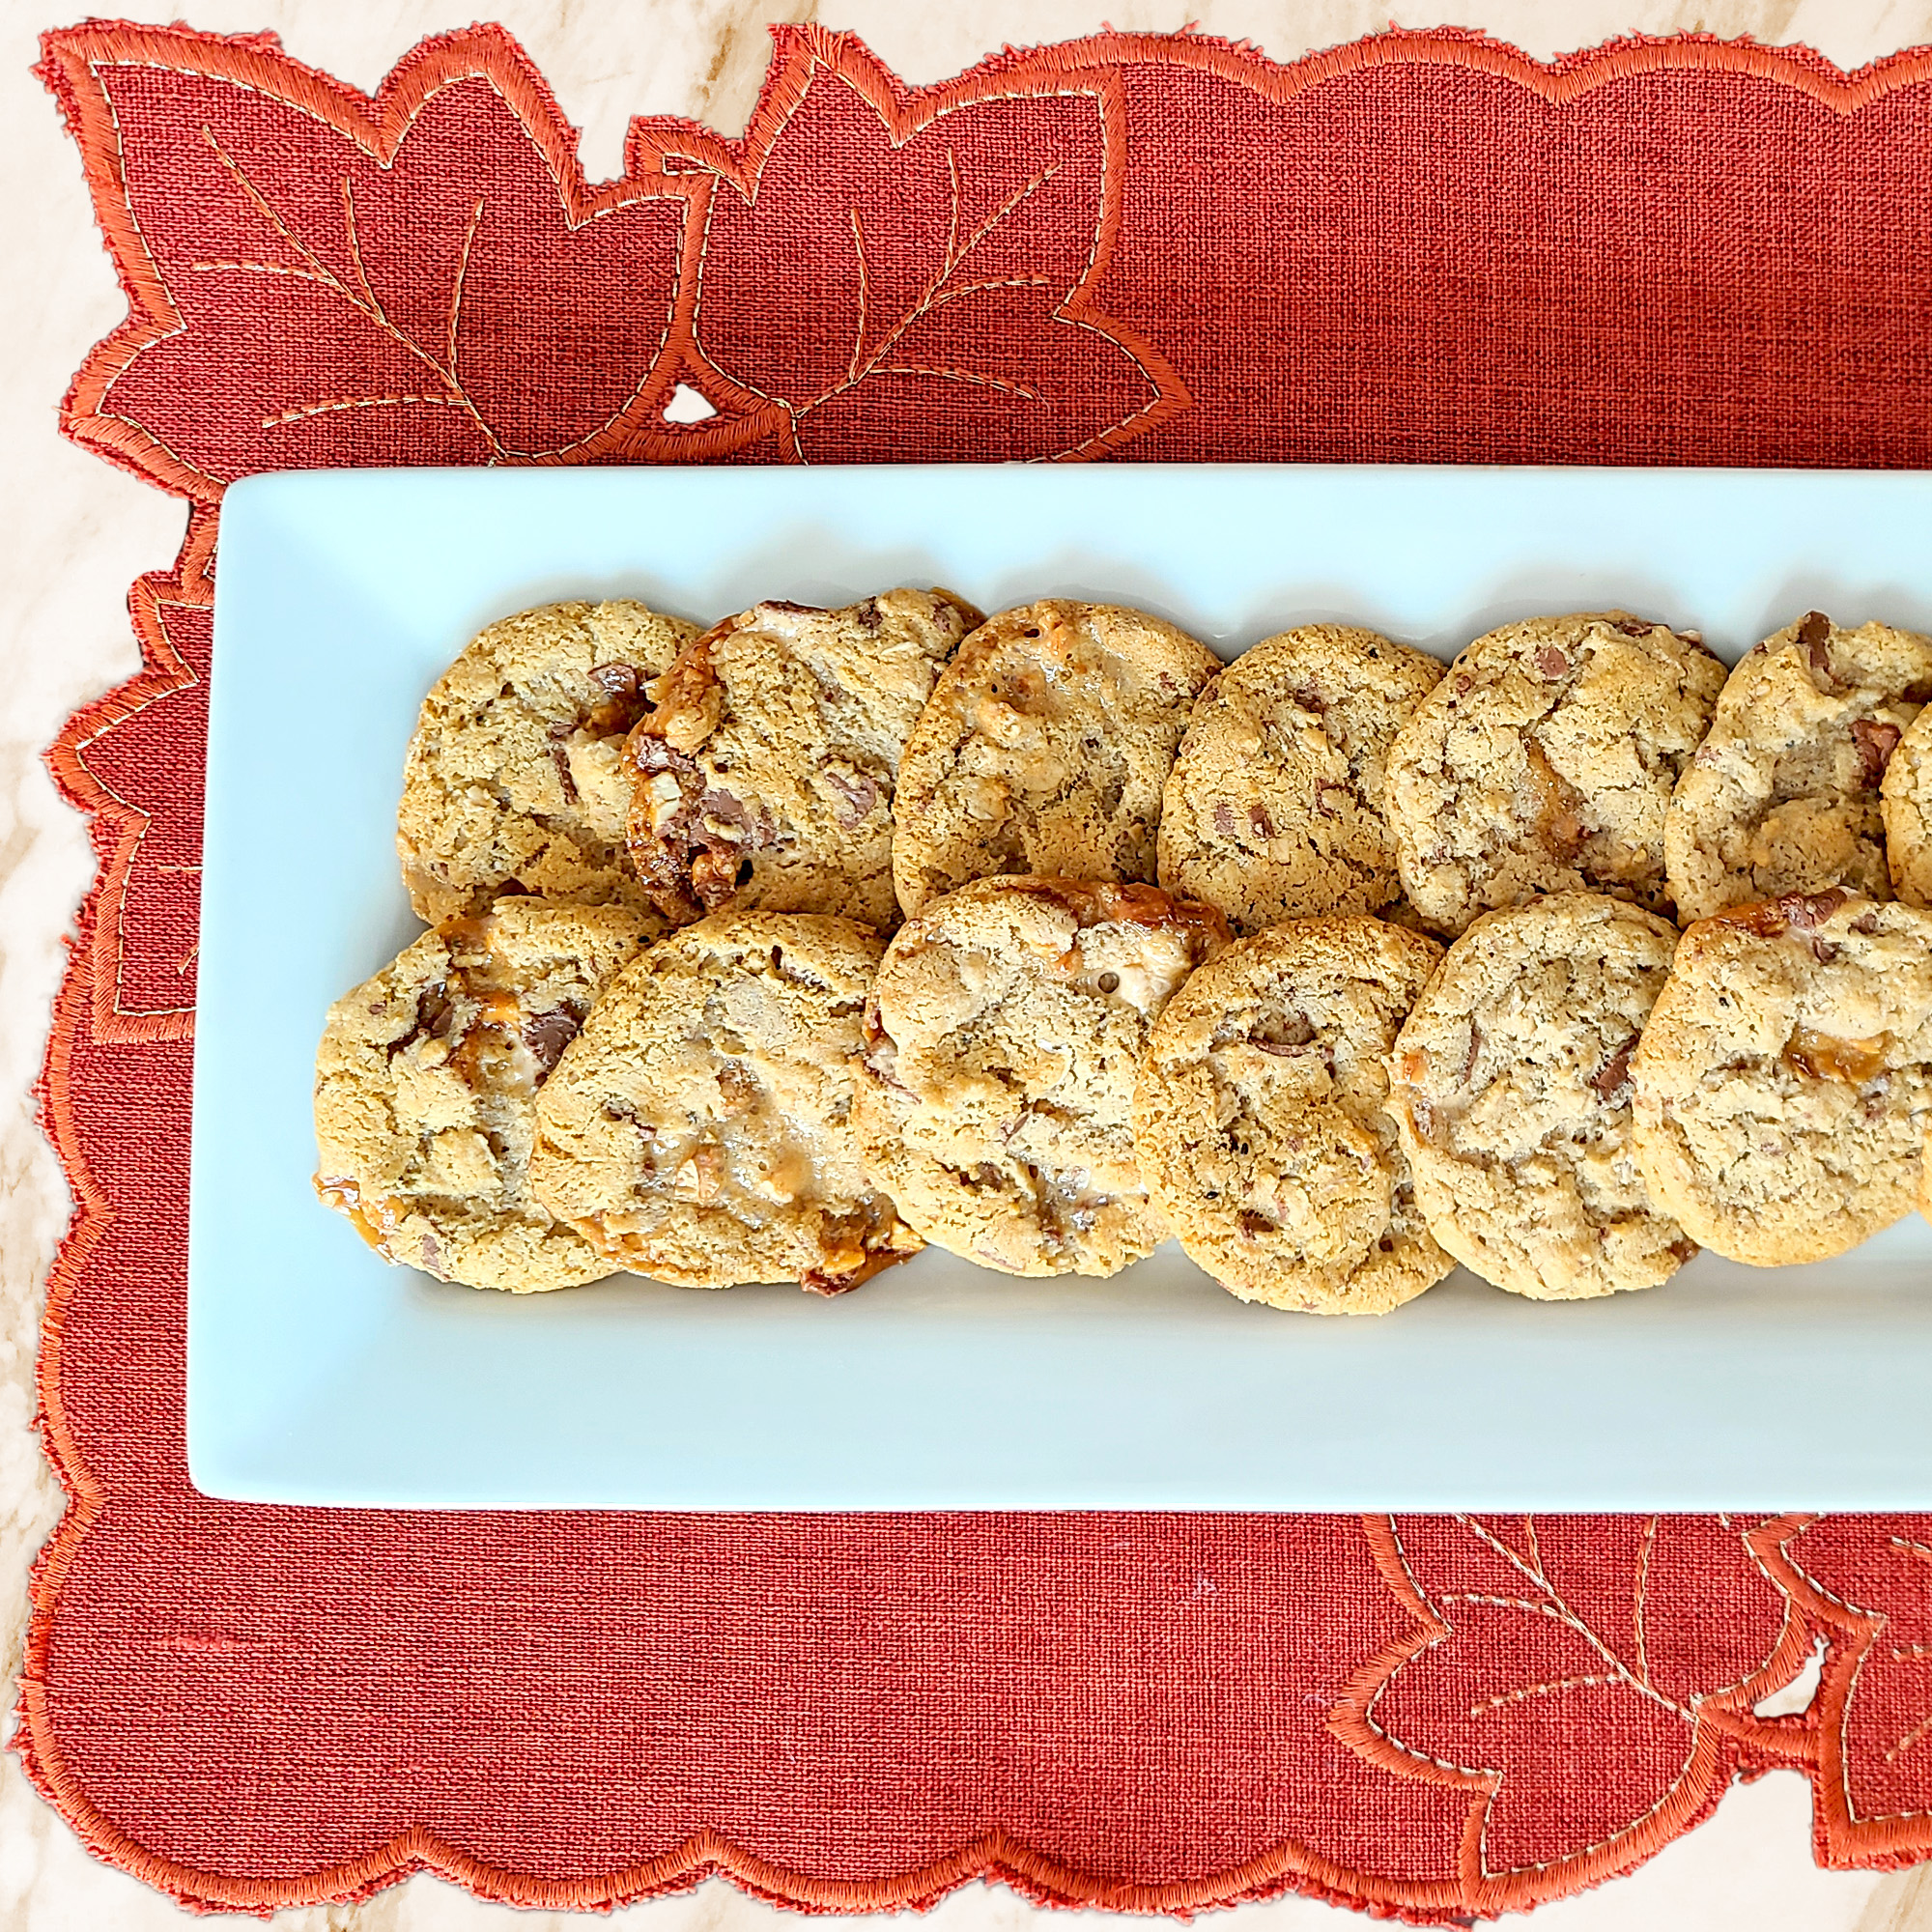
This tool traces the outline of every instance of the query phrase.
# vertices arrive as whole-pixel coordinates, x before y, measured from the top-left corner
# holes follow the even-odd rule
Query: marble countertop
[[[0,584],[7,703],[0,715],[0,1660],[10,1689],[19,1662],[27,1566],[60,1511],[32,1426],[34,1351],[43,1278],[69,1211],[64,1178],[36,1125],[31,1094],[71,918],[94,867],[83,822],[58,800],[39,756],[69,712],[138,668],[124,604],[132,578],[173,560],[185,507],[58,439],[57,403],[80,355],[126,313],[51,100],[29,74],[37,31],[79,16],[11,2],[0,67],[6,284],[0,299],[5,446],[16,454],[3,489],[14,565]],[[583,164],[592,179],[618,173],[624,126],[634,113],[688,114],[729,133],[741,129],[766,63],[765,22],[814,19],[858,31],[889,65],[915,83],[949,76],[1003,43],[1065,39],[1100,26],[1168,31],[1190,21],[1285,59],[1394,24],[1477,26],[1545,58],[1623,33],[1695,30],[1811,44],[1844,68],[1932,39],[1932,0],[954,0],[946,6],[854,0],[821,12],[815,0],[633,0],[627,7],[582,7],[578,0],[497,0],[486,10],[519,37],[582,131]],[[1932,1869],[1889,1875],[1818,1872],[1811,1862],[1808,1789],[1794,1774],[1775,1774],[1728,1795],[1712,1820],[1630,1878],[1536,1915],[1542,1932],[1644,1927],[1646,1932],[1932,1932]],[[0,1761],[0,1930],[106,1927],[150,1932],[191,1922],[174,1903],[93,1861],[29,1787],[11,1754]],[[467,23],[473,10],[430,0],[205,0],[186,10],[197,28],[278,31],[292,54],[367,89],[423,35]],[[415,1932],[562,1926],[567,1915],[511,1913],[420,1876],[361,1906],[281,1913],[272,1923],[293,1932]],[[747,1932],[781,1916],[714,1881],[691,1895],[630,1908],[615,1920],[663,1932]],[[971,1887],[930,1916],[935,1932],[1005,1932],[1044,1916],[1006,1891]],[[1348,1922],[1337,1910],[1293,1897],[1237,1910],[1246,1926],[1308,1932]],[[158,22],[179,16],[183,0],[120,0],[119,16]]]

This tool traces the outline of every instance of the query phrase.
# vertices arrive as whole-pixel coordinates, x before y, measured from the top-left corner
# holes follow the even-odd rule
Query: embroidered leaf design
[[[779,453],[796,459],[980,460],[1099,453],[1185,407],[1186,391],[1154,352],[1092,306],[1119,222],[1122,156],[1111,103],[1117,76],[1094,71],[1035,98],[947,99],[940,90],[910,96],[845,37],[786,33],[750,134],[737,146],[641,130],[633,139],[638,159],[713,174],[694,329],[698,390],[735,410],[760,410],[779,429]]]
[[[1922,1516],[1846,1516],[1804,1520],[1768,1553],[1773,1576],[1833,1636],[1812,1711],[1817,1734],[1817,1816],[1831,1863],[1917,1859],[1932,1854],[1932,1520]]]
[[[663,404],[655,367],[675,317],[685,194],[662,181],[591,194],[581,178],[572,134],[515,44],[495,28],[443,37],[412,51],[371,100],[286,59],[267,38],[237,43],[174,30],[77,29],[51,36],[43,73],[66,106],[134,314],[89,357],[70,403],[71,431],[173,488],[204,498],[254,469],[347,464],[576,460],[609,451],[632,423]]]
[[[102,1042],[187,1037],[196,990],[208,678],[213,643],[213,511],[195,513],[174,571],[149,573],[135,582],[128,603],[144,666],[135,678],[74,714],[48,753],[50,766],[72,803],[93,814],[89,830],[101,861],[89,926],[93,1037]]]
[[[91,995],[90,1028],[96,1041],[116,1042],[185,1037],[191,1030],[196,979],[207,683],[213,637],[213,583],[209,571],[216,525],[213,511],[196,511],[174,571],[142,576],[129,593],[129,610],[143,660],[136,677],[73,714],[46,756],[57,781],[74,807],[87,812],[100,868],[83,918],[83,971]]]
[[[1331,1720],[1339,1736],[1393,1773],[1462,1787],[1471,1793],[1462,1876],[1472,1910],[1515,1910],[1635,1863],[1717,1802],[1747,1737],[1761,1753],[1803,1747],[1749,1716],[1752,1704],[1798,1674],[1808,1640],[1805,1622],[1766,1574],[1762,1554],[1788,1524],[1725,1517],[1367,1519],[1366,1527],[1384,1578],[1417,1617],[1418,1629],[1359,1672]]]

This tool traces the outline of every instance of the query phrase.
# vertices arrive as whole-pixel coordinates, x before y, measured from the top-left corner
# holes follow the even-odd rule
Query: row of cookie
[[[1478,638],[1450,665],[1358,628],[1311,625],[1258,643],[1226,668],[1172,624],[1118,607],[1051,600],[981,619],[950,592],[898,589],[836,611],[767,602],[706,631],[622,601],[543,607],[485,630],[428,696],[408,756],[398,839],[413,903],[427,921],[481,909],[507,890],[567,902],[621,902],[673,925],[724,908],[836,912],[885,929],[973,877],[1017,872],[1151,883],[1215,906],[1243,933],[1296,916],[1406,913],[1453,937],[1481,913],[1553,892],[1594,890],[1690,921],[1736,904],[1844,884],[1877,897],[1932,898],[1932,639],[1876,623],[1847,631],[1815,611],[1754,647],[1729,675],[1695,637],[1616,611],[1533,619]]]
[[[1576,1299],[1661,1284],[1702,1244],[1743,1262],[1778,1265],[1839,1254],[1932,1199],[1932,913],[1834,890],[1719,914],[1681,934],[1662,917],[1600,894],[1558,894],[1482,916],[1452,946],[1367,915],[1287,922],[1228,945],[1211,936],[1206,910],[1141,888],[996,878],[964,889],[914,915],[888,948],[870,1005],[859,1111],[868,1165],[926,1240],[1014,1272],[1112,1272],[1172,1231],[1194,1261],[1242,1297],[1318,1313],[1383,1313],[1429,1288],[1459,1261],[1497,1286],[1539,1299]],[[1146,1044],[1128,1051],[1125,1006],[1136,1006]]]
[[[728,911],[650,941],[642,918],[627,906],[574,907],[510,895],[482,915],[449,918],[330,1009],[316,1065],[317,1191],[388,1259],[469,1285],[524,1291],[573,1286],[622,1268],[695,1287],[789,1279],[834,1293],[933,1241],[1014,1274],[1112,1273],[1147,1253],[1169,1233],[1138,1172],[1131,1117],[1134,1080],[1151,1023],[1187,976],[1232,942],[1221,916],[1142,885],[1002,877],[935,900],[889,944],[871,926],[832,915]]]
[[[568,1286],[623,1268],[701,1287],[781,1279],[838,1293],[929,1241],[1011,1274],[1113,1274],[1174,1232],[1194,1260],[1243,1297],[1319,1312],[1380,1313],[1421,1293],[1460,1260],[1501,1287],[1544,1298],[1574,1298],[1661,1283],[1702,1242],[1743,1260],[1778,1264],[1838,1253],[1910,1210],[1932,1123],[1932,914],[1834,891],[1718,916],[1681,937],[1660,917],[1598,894],[1558,895],[1484,917],[1451,947],[1366,915],[1287,923],[1236,943],[1217,912],[1141,885],[997,876],[931,901],[891,940],[834,915],[716,914],[649,945],[636,913],[505,897],[486,916],[448,921],[332,1009],[317,1066],[318,1190],[389,1258],[471,1285],[526,1290]]]

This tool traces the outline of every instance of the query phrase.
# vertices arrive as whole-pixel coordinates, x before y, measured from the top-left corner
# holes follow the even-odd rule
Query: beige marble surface
[[[131,673],[137,662],[123,606],[132,577],[172,560],[184,523],[183,507],[57,440],[55,405],[78,357],[124,311],[50,102],[27,72],[37,30],[81,14],[46,11],[47,0],[0,0],[0,444],[14,460],[0,480],[10,566],[0,582],[0,1664],[11,1705],[29,1560],[59,1512],[31,1427],[33,1350],[43,1279],[68,1210],[62,1178],[33,1121],[30,1097],[70,918],[92,869],[84,829],[56,798],[38,756],[71,708]],[[485,12],[504,20],[539,63],[583,133],[584,165],[593,178],[616,172],[626,119],[639,111],[690,113],[730,132],[742,127],[764,66],[766,20],[814,18],[854,29],[909,80],[939,79],[1001,44],[1065,38],[1098,26],[1171,29],[1189,19],[1285,58],[1388,25],[1476,24],[1545,58],[1623,32],[1693,28],[1809,43],[1846,67],[1932,38],[1932,0],[952,0],[947,6],[864,0],[634,0],[622,6],[565,0],[119,0],[117,14],[227,30],[275,28],[294,54],[368,88],[415,39]],[[1713,1820],[1630,1878],[1536,1916],[1544,1931],[1932,1932],[1932,1874],[1821,1874],[1810,1864],[1807,1787],[1777,1774],[1727,1797]],[[10,1755],[0,1762],[0,1932],[148,1932],[189,1922],[178,1907],[92,1861],[31,1791]],[[421,1932],[562,1925],[558,1915],[511,1915],[422,1876],[361,1907],[281,1914],[286,1932]],[[749,1932],[778,1916],[716,1884],[616,1916],[656,1932]],[[934,1932],[1010,1932],[1041,1917],[1005,1891],[970,1888],[931,1916]],[[1345,1914],[1293,1898],[1238,1912],[1251,1932],[1342,1926]]]

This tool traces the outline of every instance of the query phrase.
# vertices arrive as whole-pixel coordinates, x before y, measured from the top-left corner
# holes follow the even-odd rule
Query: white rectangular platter
[[[312,1061],[326,1008],[416,933],[398,876],[392,837],[402,757],[423,692],[478,627],[555,597],[634,595],[707,622],[763,597],[835,606],[894,583],[947,584],[989,611],[1050,594],[1136,604],[1175,620],[1227,653],[1298,621],[1352,619],[1448,656],[1483,629],[1524,614],[1620,605],[1703,633],[1726,658],[1809,609],[1932,629],[1932,476],[1910,473],[1116,466],[1067,467],[363,471],[260,476],[234,487],[223,504],[212,699],[193,1129],[186,1435],[194,1482],[218,1496],[320,1505],[732,1508],[1779,1508],[1932,1505],[1932,1228],[1915,1218],[1837,1263],[1762,1272],[1701,1255],[1662,1290],[1574,1306],[1532,1305],[1461,1275],[1381,1321],[1306,1319],[1236,1302],[1169,1246],[1114,1280],[1012,1281],[933,1251],[831,1302],[779,1287],[700,1293],[630,1279],[518,1299],[447,1286],[384,1264],[313,1197]]]

